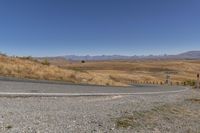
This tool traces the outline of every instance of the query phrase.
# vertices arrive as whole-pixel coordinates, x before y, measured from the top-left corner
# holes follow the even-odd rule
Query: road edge
[[[183,90],[166,91],[158,92],[146,92],[130,93],[14,93],[4,92],[0,92],[0,97],[70,97],[87,96],[110,96],[127,95],[147,95],[164,94],[177,93],[184,92],[190,89],[186,87],[185,86]]]

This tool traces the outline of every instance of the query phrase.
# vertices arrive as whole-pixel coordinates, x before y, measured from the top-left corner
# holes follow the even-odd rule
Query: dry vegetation
[[[52,63],[63,68],[77,71],[78,72],[83,72],[88,73],[99,74],[108,78],[112,79],[113,81],[126,83],[127,81],[148,82],[157,83],[164,82],[164,81],[166,77],[166,73],[170,73],[172,81],[174,84],[178,82],[185,82],[189,84],[193,84],[193,82],[196,78],[197,71],[198,72],[200,72],[200,61],[198,60],[149,60],[121,61],[89,61],[85,63],[77,62],[62,61],[56,62],[56,60],[55,59]]]
[[[121,83],[114,81],[102,74],[91,73],[83,72],[79,72],[74,70],[70,70],[57,67],[58,66],[51,65],[46,61],[39,62],[29,57],[23,58],[0,56],[0,75],[3,76],[9,76],[23,78],[37,79],[48,80],[54,80],[71,82],[76,83],[84,83],[102,85],[115,85],[117,86],[126,85]]]
[[[118,128],[133,128],[137,130],[144,129],[148,130],[152,130],[159,127],[161,127],[166,130],[164,130],[165,131],[170,130],[166,128],[162,125],[159,123],[164,122],[166,126],[167,125],[173,124],[176,125],[180,124],[179,128],[180,127],[182,127],[187,126],[183,123],[181,122],[186,121],[190,121],[190,123],[185,123],[188,125],[194,125],[191,123],[199,123],[198,121],[200,117],[200,111],[197,109],[190,108],[190,106],[184,105],[163,105],[154,108],[150,110],[144,111],[134,111],[133,113],[129,114],[125,114],[122,116],[116,119],[115,120],[117,129]],[[194,129],[187,129],[188,132],[195,132]],[[195,103],[189,103],[192,104],[197,104]],[[171,126],[167,127],[169,128]],[[177,124],[174,123],[179,123]]]
[[[39,60],[40,61],[35,60],[30,57],[22,58],[10,57],[4,56],[0,56],[0,75],[5,76],[11,76],[15,77],[36,79],[55,80],[59,80],[72,82],[77,83],[84,83],[102,85],[106,85],[121,86],[126,85],[132,81],[157,83],[164,82],[167,71],[171,74],[171,77],[174,84],[178,82],[182,82],[191,83],[195,80],[197,72],[200,72],[200,61],[196,60],[158,60],[122,61],[118,60],[114,61],[86,61],[85,63],[81,63],[81,61],[67,61],[63,59],[59,59]]]

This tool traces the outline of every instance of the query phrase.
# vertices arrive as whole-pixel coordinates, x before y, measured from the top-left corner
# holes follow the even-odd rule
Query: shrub
[[[37,62],[39,61],[31,56],[26,56],[20,57],[16,56],[16,58],[23,59],[23,60],[27,60]]]
[[[16,58],[27,60],[32,60],[34,59],[30,56],[26,56],[20,57],[16,56]]]
[[[195,86],[195,82],[196,84],[195,80],[188,80],[184,82],[187,84],[185,85]]]
[[[48,60],[46,59],[41,63],[44,65],[45,65],[49,66],[50,64]]]

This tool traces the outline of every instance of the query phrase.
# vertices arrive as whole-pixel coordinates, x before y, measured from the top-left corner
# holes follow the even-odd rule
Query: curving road
[[[12,78],[2,78],[1,76],[0,81],[0,96],[82,96],[113,95],[123,95],[154,94],[172,93],[186,91],[187,89],[183,87],[174,86],[174,87],[170,86],[166,86],[146,85],[135,85],[128,87],[113,87],[101,86],[81,85],[68,84],[56,82],[43,81],[29,80],[20,80]]]

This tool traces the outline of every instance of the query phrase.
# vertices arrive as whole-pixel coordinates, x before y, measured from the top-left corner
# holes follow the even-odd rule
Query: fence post
[[[171,83],[170,79],[170,75],[168,73],[166,76],[165,84],[170,85]]]
[[[196,87],[198,90],[199,88],[199,78],[200,76],[198,72],[197,76]]]

